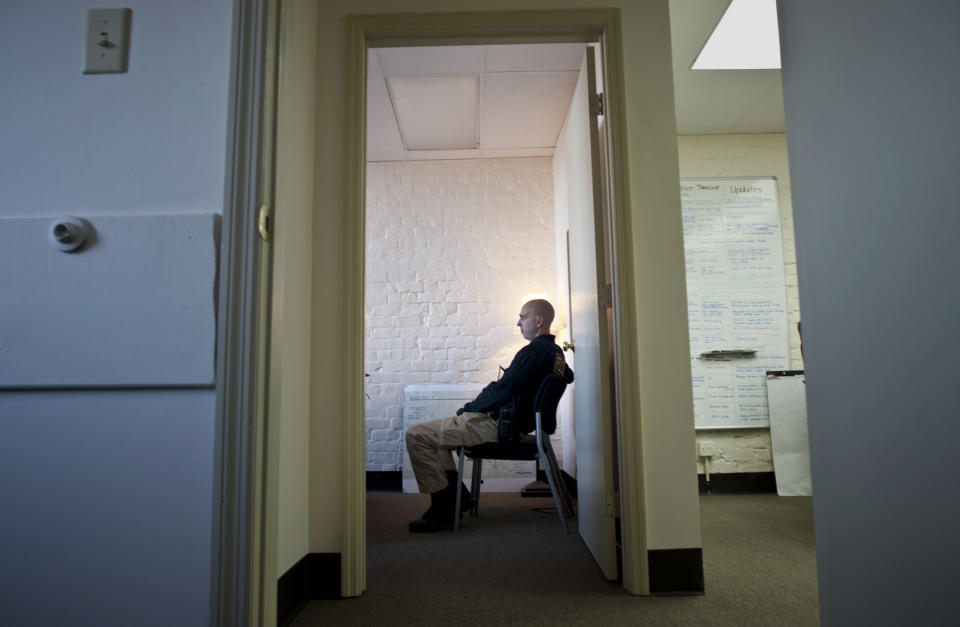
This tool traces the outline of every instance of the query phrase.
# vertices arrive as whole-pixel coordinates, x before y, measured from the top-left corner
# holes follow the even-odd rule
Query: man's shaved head
[[[521,309],[517,325],[521,329],[521,333],[525,339],[531,340],[536,336],[550,334],[550,326],[554,318],[554,309],[548,301],[541,299],[534,299],[525,303]]]
[[[546,328],[548,330],[554,319],[555,315],[555,311],[551,303],[544,299],[533,299],[524,304],[524,308],[529,308],[543,318],[543,324]]]

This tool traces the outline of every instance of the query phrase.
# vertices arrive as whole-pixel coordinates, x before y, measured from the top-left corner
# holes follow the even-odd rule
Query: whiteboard
[[[770,426],[766,391],[766,371],[789,370],[789,347],[781,233],[776,179],[772,177],[743,178],[681,179],[681,189],[695,426],[699,428],[752,428]]]

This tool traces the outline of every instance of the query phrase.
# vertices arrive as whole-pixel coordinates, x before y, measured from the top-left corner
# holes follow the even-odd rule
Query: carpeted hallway
[[[354,625],[627,625],[806,626],[819,625],[811,498],[772,495],[701,495],[701,506],[706,594],[701,596],[663,597],[636,597],[625,593],[618,583],[605,581],[577,534],[564,535],[555,513],[532,512],[532,508],[552,506],[552,499],[530,499],[511,494],[483,494],[479,519],[464,518],[460,533],[445,532],[425,535],[408,534],[406,523],[426,509],[426,497],[390,492],[369,492],[368,497],[368,589],[360,598],[310,602],[291,623],[296,627]]]

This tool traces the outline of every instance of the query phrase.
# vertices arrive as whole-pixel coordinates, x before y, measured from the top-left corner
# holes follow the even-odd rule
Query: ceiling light
[[[733,0],[729,6],[691,68],[695,70],[740,69],[777,69],[781,67],[776,7],[775,0]]]

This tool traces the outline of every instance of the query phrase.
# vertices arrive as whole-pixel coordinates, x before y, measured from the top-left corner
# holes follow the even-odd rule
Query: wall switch
[[[91,9],[87,11],[86,45],[84,74],[109,73],[123,73],[127,71],[130,27],[132,11],[126,7],[117,9]]]
[[[701,457],[713,457],[715,454],[715,450],[713,441],[707,440],[703,440],[698,443],[699,453]]]

